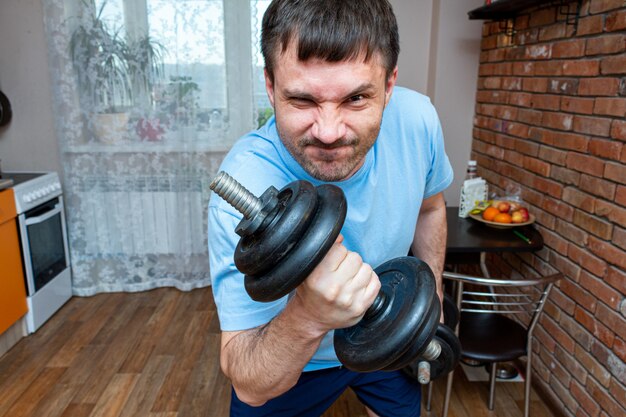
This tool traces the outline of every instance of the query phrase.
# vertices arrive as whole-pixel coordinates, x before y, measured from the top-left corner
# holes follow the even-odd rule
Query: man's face
[[[349,178],[363,165],[366,154],[373,145],[379,133],[383,110],[390,98],[397,75],[397,68],[388,79],[380,57],[375,56],[365,63],[362,58],[351,61],[329,62],[317,59],[299,61],[293,45],[276,58],[273,83],[266,74],[266,86],[270,101],[274,107],[278,132],[283,143],[299,164],[312,176],[323,181],[340,181]]]

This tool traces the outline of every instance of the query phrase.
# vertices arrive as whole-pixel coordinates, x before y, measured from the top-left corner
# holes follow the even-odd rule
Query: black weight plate
[[[294,181],[283,188],[277,195],[279,202],[272,220],[262,230],[241,238],[235,250],[234,259],[237,269],[245,275],[261,275],[268,271],[281,261],[298,242],[312,221],[317,201],[317,191],[311,183],[306,181]]]
[[[421,331],[417,332],[414,336],[413,341],[406,351],[399,356],[392,362],[381,369],[389,371],[401,369],[409,364],[422,354],[434,336],[439,323],[441,312],[440,302],[436,294],[433,299],[433,308],[426,319],[428,320],[423,326]]]
[[[445,325],[439,325],[433,340],[435,340],[441,345],[441,354],[434,360],[429,361],[431,369],[430,372],[432,381],[442,376],[446,375],[456,367],[459,361],[461,353],[461,348],[460,343],[457,337],[451,329]],[[407,374],[417,380],[419,363],[424,358],[417,358],[402,370]]]
[[[461,353],[461,346],[458,338],[448,326],[444,325],[439,325],[434,340],[437,340],[440,344],[442,349],[440,355],[434,361],[429,361],[431,366],[431,379],[436,379],[443,375],[446,375],[456,367],[459,361]]]
[[[457,307],[455,303],[450,295],[444,292],[443,305],[444,324],[450,328],[450,329],[454,329],[458,323],[459,319],[459,312]]]
[[[347,210],[347,204],[344,193],[339,187],[327,183],[317,187],[318,201],[315,214],[310,225],[295,246],[285,258],[266,274],[255,276],[245,275],[245,288],[253,300],[263,302],[274,301],[286,295],[296,288],[312,271],[327,253],[339,234],[344,223]]]
[[[375,270],[381,282],[381,291],[386,299],[383,311],[373,317],[366,316],[357,324],[348,328],[335,330],[334,339],[335,351],[340,361],[348,368],[355,371],[364,372],[384,369],[400,357],[413,345],[417,334],[435,332],[427,327],[432,321],[431,317],[436,309],[436,294],[435,279],[428,265],[419,259],[411,257],[399,257],[386,262]]]

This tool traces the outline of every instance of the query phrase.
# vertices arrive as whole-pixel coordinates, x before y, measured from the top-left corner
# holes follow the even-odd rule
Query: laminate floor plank
[[[210,287],[183,293],[170,287],[139,293],[111,293],[82,298],[74,297],[50,320],[35,333],[23,339],[0,359],[0,417],[228,417],[231,385],[220,370],[219,358],[220,336],[219,324]],[[456,370],[448,417],[521,417],[523,413],[523,383],[499,382],[496,386],[496,407],[494,411],[487,410],[488,382],[469,382],[462,370]],[[352,391],[347,390],[322,417],[366,417],[365,409]],[[424,417],[441,416],[446,378],[434,382],[432,411],[421,410]],[[531,417],[554,417],[540,397],[533,391],[531,399]]]

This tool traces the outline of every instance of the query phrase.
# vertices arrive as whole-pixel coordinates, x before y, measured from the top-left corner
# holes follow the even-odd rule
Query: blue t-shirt
[[[413,239],[422,200],[442,191],[452,183],[453,173],[445,149],[440,123],[435,110],[427,97],[402,87],[395,87],[391,98],[383,114],[381,128],[377,141],[367,154],[364,165],[348,180],[333,183],[344,190],[348,204],[347,216],[342,231],[346,248],[360,254],[364,261],[374,268],[386,261],[407,254]],[[253,301],[245,291],[243,275],[235,268],[233,254],[240,237],[233,231],[243,216],[214,193],[210,199],[208,219],[210,268],[212,277],[212,287],[222,331],[234,331],[254,328],[270,321],[286,306],[288,295],[274,302],[262,303]],[[237,142],[224,160],[220,169],[228,173],[254,194],[260,196],[270,185],[280,189],[292,181],[303,179],[319,186],[322,182],[312,177],[300,166],[283,145],[278,135],[273,117],[261,128],[246,135]],[[335,354],[331,331],[304,370],[311,371],[340,365]]]

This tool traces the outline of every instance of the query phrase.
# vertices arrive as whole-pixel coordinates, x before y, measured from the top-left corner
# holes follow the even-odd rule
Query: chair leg
[[[532,356],[532,348],[528,349],[527,360],[525,380],[525,387],[524,410],[524,417],[529,417],[530,395],[531,382],[532,362],[531,364]]]
[[[496,376],[497,368],[497,364],[498,363],[494,362],[491,365],[490,378],[489,399],[488,406],[489,410],[494,410],[495,388]]]
[[[430,381],[427,388],[427,394],[426,409],[427,411],[431,411],[431,404],[433,387],[433,383],[434,382]]]
[[[447,417],[449,408],[451,394],[453,379],[454,371],[452,371],[447,375],[446,390],[444,400],[444,404],[442,412],[442,417]]]

